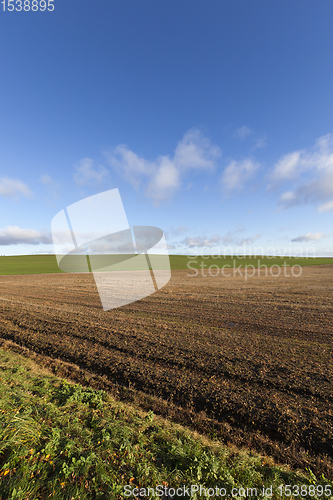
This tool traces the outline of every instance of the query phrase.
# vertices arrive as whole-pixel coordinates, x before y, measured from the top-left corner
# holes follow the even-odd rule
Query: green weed
[[[124,485],[140,488],[153,488],[157,485],[168,487],[188,487],[194,483],[207,488],[224,487],[229,491],[234,487],[256,488],[260,490],[273,484],[274,498],[287,498],[278,494],[277,487],[282,484],[297,484],[318,485],[331,483],[324,477],[317,479],[310,470],[298,473],[286,470],[273,464],[272,460],[242,451],[233,450],[199,436],[180,426],[165,421],[152,412],[146,413],[116,401],[104,392],[74,384],[42,372],[30,361],[16,354],[0,350],[0,496],[1,500],[69,499],[124,499]],[[191,497],[199,498],[197,492]],[[320,498],[314,494],[310,498]]]

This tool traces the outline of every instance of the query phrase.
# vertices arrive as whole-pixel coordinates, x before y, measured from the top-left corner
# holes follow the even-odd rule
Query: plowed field
[[[53,358],[78,366],[100,381],[100,387],[107,387],[114,392],[201,431],[206,431],[221,441],[254,448],[294,467],[310,467],[333,478],[333,266],[304,267],[300,277],[274,277],[263,274],[246,279],[242,276],[191,277],[188,270],[174,270],[169,285],[153,295],[130,305],[106,313],[102,310],[92,274],[55,274],[12,276],[0,276],[0,337],[27,348],[46,359]]]

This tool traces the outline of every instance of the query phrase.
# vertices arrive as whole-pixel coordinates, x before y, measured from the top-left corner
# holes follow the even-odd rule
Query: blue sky
[[[248,253],[262,248],[264,253],[312,253],[333,256],[333,34],[332,25],[333,5],[332,1],[282,0],[54,0],[54,12],[0,12],[1,69],[0,90],[0,255],[52,252],[51,221],[57,212],[85,197],[113,188],[119,189],[130,225],[152,225],[163,228],[171,253],[223,253],[225,248]]]

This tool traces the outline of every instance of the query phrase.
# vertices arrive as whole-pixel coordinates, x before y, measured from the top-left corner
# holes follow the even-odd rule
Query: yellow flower
[[[7,470],[4,472],[4,476],[5,476],[11,471]]]
[[[52,456],[48,454],[49,455],[46,455],[45,459],[47,460]]]

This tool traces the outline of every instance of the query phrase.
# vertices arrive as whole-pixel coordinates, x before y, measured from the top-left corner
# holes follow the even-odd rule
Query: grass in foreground
[[[148,414],[116,401],[105,393],[62,380],[41,369],[31,361],[15,353],[0,348],[0,496],[1,500],[30,499],[97,499],[146,498],[143,488],[155,488],[157,484],[164,488],[189,487],[194,484],[207,488],[226,488],[225,498],[230,498],[232,488],[257,488],[258,496],[268,498],[291,498],[290,485],[304,498],[332,498],[333,484],[324,477],[317,478],[309,471],[293,472],[275,465],[269,458],[230,448],[209,440],[178,425],[170,423],[156,416],[152,412]],[[138,487],[136,494],[125,496],[125,485],[131,485],[127,490]],[[273,496],[262,494],[263,489],[272,486]],[[199,494],[193,493],[191,498],[199,498]],[[214,493],[211,497],[222,498]]]
[[[231,268],[238,267],[253,266],[256,268],[263,266],[271,267],[276,265],[281,267],[285,266],[290,267],[297,265],[304,266],[333,264],[333,258],[295,257],[275,257],[259,256],[255,257],[245,256],[199,256],[171,255],[170,258],[171,269],[202,269],[207,269],[213,265],[212,272],[216,272],[217,267],[230,266]],[[62,273],[58,266],[55,255],[24,255],[22,256],[0,256],[0,275],[28,274]],[[155,256],[154,262],[158,267],[158,256]],[[161,268],[165,265],[164,259]]]

